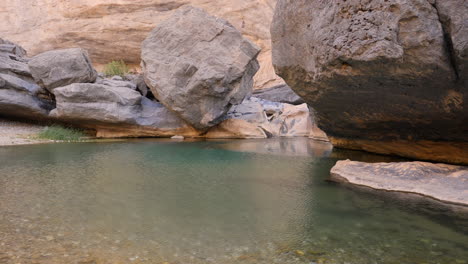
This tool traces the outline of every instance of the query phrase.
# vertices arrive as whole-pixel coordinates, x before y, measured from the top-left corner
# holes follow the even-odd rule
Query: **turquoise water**
[[[144,140],[110,143],[83,143],[0,147],[0,263],[221,263],[347,263],[351,264],[382,263],[468,263],[468,215],[463,208],[439,205],[429,200],[412,196],[359,189],[326,181],[330,169],[339,158],[369,161],[391,161],[396,159],[359,152],[332,150],[329,145],[304,139],[286,139],[282,140],[261,140],[194,142],[183,142]]]

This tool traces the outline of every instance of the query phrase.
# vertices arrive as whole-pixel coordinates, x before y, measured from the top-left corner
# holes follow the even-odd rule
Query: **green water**
[[[463,208],[441,206],[425,199],[362,189],[356,189],[326,181],[330,169],[339,158],[370,161],[390,161],[395,159],[360,152],[331,150],[329,145],[304,139],[284,140],[256,140],[205,142],[140,141],[109,143],[85,143],[0,147],[0,263],[78,263],[82,264],[103,263],[344,263],[352,264],[381,263],[468,263],[468,215]]]

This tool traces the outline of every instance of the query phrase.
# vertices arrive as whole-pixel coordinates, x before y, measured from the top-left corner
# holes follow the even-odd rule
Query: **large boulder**
[[[219,123],[231,106],[240,103],[252,90],[253,78],[259,67],[256,58],[260,50],[256,45],[243,37],[240,32],[225,20],[211,16],[202,10],[194,7],[187,6],[180,9],[169,18],[157,26],[144,41],[142,45],[142,67],[146,83],[151,89],[156,98],[163,104],[197,129],[205,130]]]
[[[414,158],[459,163],[468,163],[468,107],[466,103],[468,92],[466,81],[466,59],[468,38],[467,29],[468,4],[462,0],[387,0],[365,1],[352,0],[335,2],[315,0],[278,0],[272,28],[273,62],[277,72],[295,92],[317,111],[317,123],[330,137],[335,146],[358,149],[387,154],[394,154]]]
[[[37,83],[52,92],[54,88],[65,86],[74,83],[90,83],[95,81],[97,77],[97,73],[92,66],[91,62],[86,51],[79,48],[72,48],[70,49],[54,50],[45,52],[35,56],[28,62],[29,69]]]
[[[396,191],[408,193],[414,193],[434,198],[438,200],[459,204],[468,205],[468,167],[443,164],[436,164],[425,162],[404,162],[382,163],[369,163],[346,160],[344,161],[338,161],[331,171],[331,179],[338,182],[350,183],[375,189],[389,191]]]
[[[85,83],[75,83],[67,86],[56,88],[53,91],[57,104],[57,108],[50,113],[51,117],[64,122],[72,123],[79,126],[95,129],[98,137],[136,137],[151,136],[168,137],[176,135],[193,136],[198,135],[197,131],[185,123],[184,121],[167,109],[161,104],[150,100],[133,89],[127,87]]]

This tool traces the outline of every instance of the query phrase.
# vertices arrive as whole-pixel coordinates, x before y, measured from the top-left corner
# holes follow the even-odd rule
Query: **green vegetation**
[[[118,61],[113,61],[109,63],[105,66],[104,73],[107,76],[116,76],[114,75],[122,76],[122,78],[125,74],[129,73],[129,68],[122,59]]]
[[[51,125],[53,126],[46,127],[43,131],[38,134],[38,138],[45,139],[53,140],[68,141],[80,141],[85,135],[84,133],[78,130],[70,128],[66,128],[61,126],[55,125]]]

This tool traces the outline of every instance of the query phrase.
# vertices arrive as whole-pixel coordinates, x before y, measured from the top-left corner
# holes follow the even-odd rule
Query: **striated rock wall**
[[[0,36],[20,44],[28,51],[30,56],[49,50],[61,48],[80,47],[88,50],[94,64],[105,64],[112,60],[123,59],[129,64],[140,65],[140,47],[141,43],[155,26],[173,13],[173,11],[187,4],[202,8],[211,14],[224,18],[234,25],[245,36],[256,43],[262,50],[259,59],[261,67],[255,78],[255,87],[260,88],[270,87],[282,83],[281,79],[275,75],[271,62],[271,50],[269,26],[272,18],[276,0],[124,0],[32,0],[28,1],[14,0],[1,0],[0,7]]]
[[[309,0],[278,0],[272,28],[273,63],[278,74],[285,79],[289,86],[317,111],[318,124],[330,137],[335,146],[364,150],[386,154],[394,154],[414,158],[468,164],[468,108],[466,102],[468,98],[467,70],[468,48],[468,2],[464,0],[359,0],[337,1]]]

